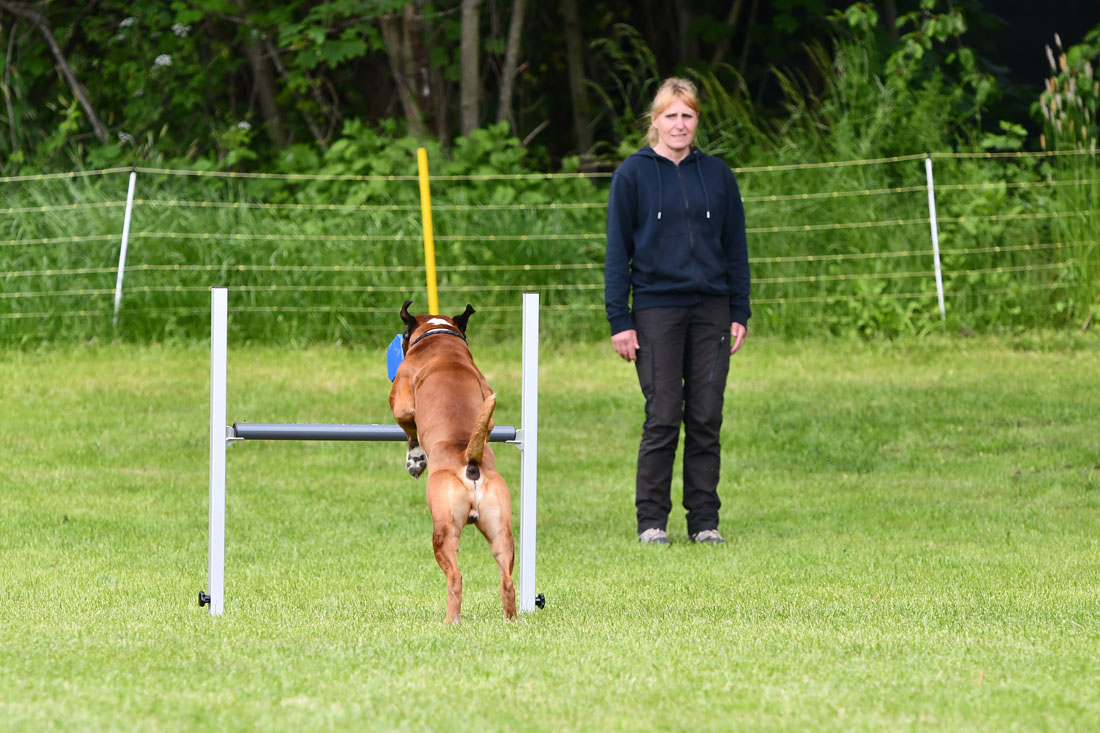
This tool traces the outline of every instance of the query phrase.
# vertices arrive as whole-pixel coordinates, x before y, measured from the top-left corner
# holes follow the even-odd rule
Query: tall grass
[[[395,314],[406,297],[428,307],[416,181],[398,181],[365,196],[345,181],[291,182],[220,181],[139,173],[119,325],[111,326],[126,176],[9,184],[8,240],[0,242],[0,329],[8,345],[57,339],[150,341],[203,338],[208,326],[208,288],[219,284],[231,287],[234,338],[272,342],[375,344],[388,340],[399,324]],[[935,287],[924,162],[920,155],[895,159],[739,168],[748,221],[756,307],[752,327],[763,334],[794,336],[823,332],[871,337],[925,333],[941,327]],[[1100,165],[1090,156],[992,158],[935,156],[937,210],[949,330],[1082,326],[1098,308],[1100,233],[1094,214],[1100,206]],[[607,178],[478,182],[442,179],[432,183],[440,307],[458,312],[471,301],[492,329],[518,329],[518,296],[523,289],[542,292],[549,338],[601,338],[606,332],[602,309],[603,224]]]
[[[305,185],[232,180],[217,182],[141,173],[131,229],[122,308],[117,331],[111,325],[122,216],[118,187],[125,179],[22,185],[13,193],[9,243],[5,242],[1,324],[8,343],[23,340],[113,338],[142,341],[200,337],[208,329],[208,287],[222,284],[231,288],[236,337],[278,342],[378,343],[400,328],[396,313],[407,297],[426,310],[424,252],[416,181],[396,181],[377,191],[363,191],[378,182],[313,181]],[[469,183],[441,181],[435,188],[435,252],[441,307],[459,310],[472,301],[493,328],[510,328],[517,321],[519,291],[541,289],[547,308],[578,302],[570,288],[579,288],[586,316],[593,316],[603,249],[594,220],[603,218],[590,185],[581,181],[596,208],[550,209],[560,191],[568,202],[576,202],[576,180],[541,184],[533,201],[522,181],[488,189]],[[101,235],[103,240],[35,244],[33,240]],[[561,330],[551,322],[548,333],[574,334],[573,325]],[[40,207],[67,207],[76,202],[81,208],[38,211]],[[525,210],[527,203],[541,204],[542,209]]]

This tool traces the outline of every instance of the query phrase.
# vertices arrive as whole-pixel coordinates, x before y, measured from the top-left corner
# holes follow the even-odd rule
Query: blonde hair
[[[698,117],[700,109],[697,89],[694,83],[689,80],[677,77],[669,77],[661,84],[650,106],[649,113],[649,129],[646,136],[646,140],[650,146],[656,145],[659,140],[657,130],[652,121],[677,100],[683,102],[695,112]]]

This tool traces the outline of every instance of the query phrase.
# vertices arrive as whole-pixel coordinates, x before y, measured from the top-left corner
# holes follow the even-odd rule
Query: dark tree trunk
[[[418,108],[424,119],[424,125],[428,128],[436,115],[437,103],[434,97],[437,93],[438,87],[433,76],[428,54],[429,46],[425,42],[425,31],[424,22],[413,3],[408,3],[404,8],[404,18],[403,39],[404,45],[408,50],[406,56],[407,62],[406,75],[413,88]]]
[[[259,38],[253,38],[246,43],[246,55],[253,75],[254,92],[258,99],[268,133],[273,143],[280,148],[285,147],[289,141],[282,114],[277,102],[278,90],[275,81],[275,76],[271,61],[264,52]]]
[[[729,29],[728,33],[724,36],[716,48],[710,62],[711,68],[716,67],[724,61],[725,57],[728,52],[731,41],[737,30],[738,20],[744,5],[744,0],[733,0],[725,22]]]
[[[756,20],[759,4],[759,0],[752,0],[748,20],[746,26],[746,33],[739,64],[739,71],[741,78],[745,77],[751,45],[751,37],[749,32]]]
[[[698,37],[693,28],[695,17],[695,11],[683,0],[679,0],[675,6],[679,33],[680,63],[691,65],[699,59],[699,48]]]
[[[526,0],[514,0],[512,16],[510,22],[505,57],[502,72],[501,86],[497,120],[510,122],[513,134],[518,132],[514,113],[512,107],[512,100],[514,89],[514,81],[516,77],[523,22],[526,8]]]
[[[397,15],[385,15],[380,18],[383,38],[399,99],[409,127],[409,131],[415,138],[427,138],[427,133],[417,99],[411,51],[404,41],[405,37],[401,20]]]
[[[885,23],[891,38],[895,42],[899,40],[899,31],[897,26],[898,14],[897,6],[895,0],[883,0],[883,14],[885,18]]]
[[[584,62],[583,45],[577,0],[562,0],[560,7],[565,22],[566,56],[574,132],[577,142],[578,152],[583,155],[591,150],[593,142],[589,119],[587,98],[584,85]]]
[[[480,99],[479,80],[479,15],[478,11],[481,0],[462,0],[461,8],[460,89],[461,135],[466,136],[479,126],[478,111]]]
[[[15,114],[11,91],[11,69],[15,40],[15,33],[19,21],[15,21],[8,32],[8,40],[3,75],[2,88],[5,100],[11,146],[11,154],[19,151]]]

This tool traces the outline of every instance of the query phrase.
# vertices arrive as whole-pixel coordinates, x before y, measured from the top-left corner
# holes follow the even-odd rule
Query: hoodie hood
[[[661,167],[666,166],[671,166],[675,168],[681,165],[691,165],[695,170],[704,193],[705,205],[705,213],[707,220],[711,217],[709,192],[698,159],[704,156],[698,149],[693,147],[689,153],[678,163],[671,160],[657,153],[652,147],[647,145],[633,155],[649,158],[652,162],[657,181],[658,203],[656,217],[659,221],[663,214],[663,204]]]

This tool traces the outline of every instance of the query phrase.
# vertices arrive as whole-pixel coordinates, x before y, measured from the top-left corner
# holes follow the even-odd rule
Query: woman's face
[[[670,104],[657,115],[653,117],[652,122],[658,133],[658,147],[663,147],[680,157],[688,152],[693,142],[698,120],[697,116],[693,109],[682,101],[677,99]]]

